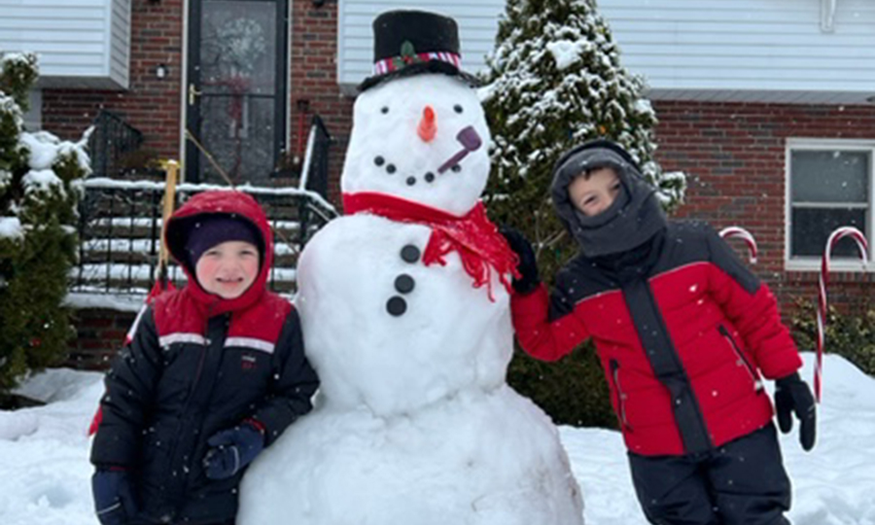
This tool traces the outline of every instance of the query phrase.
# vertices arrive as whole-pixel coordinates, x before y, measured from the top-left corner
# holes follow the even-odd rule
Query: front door
[[[226,184],[225,174],[234,185],[245,183],[264,184],[273,172],[280,154],[285,149],[286,131],[288,13],[288,0],[189,0],[188,84],[186,88],[186,181]]]

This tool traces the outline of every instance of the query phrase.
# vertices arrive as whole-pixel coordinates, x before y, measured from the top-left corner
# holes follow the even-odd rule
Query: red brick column
[[[309,103],[308,114],[317,114],[321,116],[334,140],[330,151],[329,174],[329,197],[335,204],[339,203],[339,178],[352,124],[352,108],[354,100],[341,94],[337,81],[337,51],[338,25],[337,14],[338,4],[336,0],[328,0],[320,7],[314,7],[312,0],[292,0],[291,39],[291,81],[290,85],[291,131],[290,148],[295,149],[298,143],[298,124],[300,116],[298,101],[305,100]]]
[[[77,329],[77,338],[69,342],[69,349],[70,353],[67,365],[78,369],[97,370],[103,370],[107,368],[111,360],[122,347],[127,333],[136,317],[136,312],[122,312],[106,309],[79,309],[74,311],[71,322]]]

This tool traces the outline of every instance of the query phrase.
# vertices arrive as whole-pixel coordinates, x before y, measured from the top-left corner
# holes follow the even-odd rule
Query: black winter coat
[[[224,480],[209,480],[205,475],[202,462],[209,447],[207,441],[214,433],[234,426],[251,417],[265,429],[265,446],[269,446],[289,425],[312,408],[310,399],[318,387],[318,378],[305,357],[299,317],[290,302],[264,290],[271,250],[253,287],[237,300],[225,301],[205,293],[191,277],[186,288],[161,295],[138,318],[120,355],[115,359],[105,381],[107,390],[101,402],[102,417],[91,449],[91,462],[98,467],[120,467],[130,472],[143,518],[156,523],[212,523],[233,519],[237,510],[237,489],[244,471]],[[268,227],[262,216],[245,207],[236,210],[264,229]],[[233,208],[234,203],[222,202],[222,209]],[[204,206],[203,200],[191,200],[194,204]],[[187,206],[178,213],[185,217]]]

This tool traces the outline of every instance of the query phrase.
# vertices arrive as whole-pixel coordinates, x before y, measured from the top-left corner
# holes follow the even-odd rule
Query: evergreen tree
[[[67,276],[76,256],[76,206],[80,191],[74,182],[90,173],[88,158],[80,143],[65,142],[46,132],[29,133],[24,130],[22,108],[26,109],[28,94],[38,75],[36,59],[32,54],[0,54],[0,397],[15,385],[26,374],[60,362],[66,357],[67,343],[72,334],[67,311],[61,304],[67,292]]]
[[[645,82],[621,67],[619,50],[604,19],[598,14],[595,0],[508,0],[506,12],[499,24],[494,53],[486,60],[490,68],[482,96],[493,137],[491,178],[485,197],[492,220],[519,228],[534,244],[543,280],[550,281],[557,269],[577,253],[578,247],[555,216],[549,194],[553,166],[565,150],[591,139],[606,138],[620,143],[635,157],[649,181],[658,189],[658,195],[666,210],[672,210],[681,200],[687,183],[682,173],[665,174],[653,159],[656,114],[642,94]],[[593,351],[577,351],[557,365],[536,362],[518,351],[508,373],[511,384],[541,405],[557,422],[579,425],[612,425],[616,422],[608,404],[608,391]]]

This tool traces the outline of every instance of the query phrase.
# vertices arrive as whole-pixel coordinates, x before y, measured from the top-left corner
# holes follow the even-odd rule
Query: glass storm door
[[[263,184],[268,180],[285,145],[286,135],[286,103],[288,16],[288,0],[190,0],[188,83],[186,90],[186,119],[188,135],[186,142],[186,181],[228,184],[220,172],[225,172],[234,184],[246,183]]]

